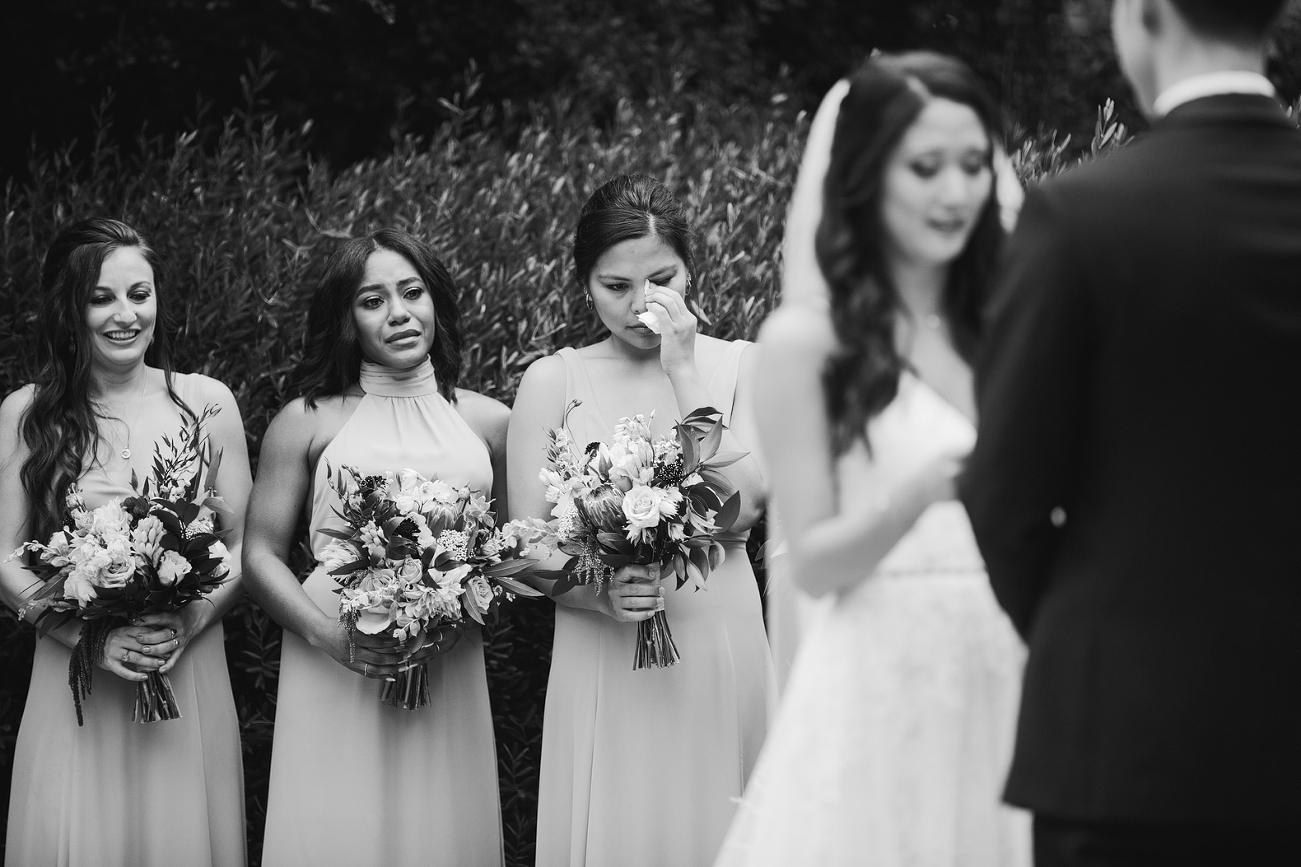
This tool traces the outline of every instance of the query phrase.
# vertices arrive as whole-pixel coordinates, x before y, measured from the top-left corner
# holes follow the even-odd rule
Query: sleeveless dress
[[[748,528],[735,528],[724,540],[726,559],[698,592],[666,580],[666,614],[681,660],[672,668],[633,670],[637,624],[618,622],[598,612],[557,605],[553,654],[546,700],[540,778],[537,867],[649,867],[709,865],[714,858],[766,733],[766,703],[774,682],[757,587],[745,550]],[[602,415],[580,354],[570,347],[559,351],[567,370],[567,399],[584,401],[568,417],[569,428],[579,443],[611,440],[615,421]],[[707,383],[716,407],[730,417],[743,343],[734,342]],[[628,749],[629,738],[635,738],[640,748]]]
[[[84,726],[78,727],[68,680],[70,650],[54,638],[37,638],[31,683],[15,749],[5,863],[11,867],[176,867],[240,867],[246,863],[243,775],[238,721],[226,662],[222,624],[218,620],[191,642],[168,675],[182,718],[143,724],[131,720],[137,685],[101,669],[95,671],[91,696],[83,702]],[[97,462],[78,480],[87,506],[93,509],[114,498],[134,495],[130,488],[112,481]],[[174,437],[181,425],[170,406],[150,408],[139,429],[158,429]],[[202,410],[196,376],[176,374],[172,381],[178,395],[196,412]],[[153,449],[135,446],[133,462],[141,482],[152,467]]]
[[[289,631],[284,632],[263,856],[264,867],[373,864],[388,867],[489,867],[503,862],[495,751],[481,633],[469,628],[452,649],[428,662],[431,706],[413,711],[381,703],[382,680],[355,674]],[[339,501],[327,482],[327,469],[346,464],[367,475],[409,469],[490,495],[493,477],[489,452],[454,407],[439,394],[432,366],[427,363],[406,373],[363,362],[359,381],[365,393],[354,412],[322,454],[313,478],[310,545],[318,558],[331,539],[320,530],[343,524],[333,510]],[[302,586],[313,601],[330,616],[338,616],[338,584],[318,565]]]
[[[1027,867],[1031,864],[1029,815],[1000,804],[1000,794],[1011,755],[1024,654],[1019,638],[993,596],[965,511],[958,501],[933,503],[871,574],[817,613],[800,646],[772,730],[716,867],[806,864],[827,867]],[[914,471],[947,444],[968,445],[976,438],[973,425],[925,382],[907,373],[895,401],[868,425],[874,459],[864,474],[838,473],[842,491],[863,490]]]

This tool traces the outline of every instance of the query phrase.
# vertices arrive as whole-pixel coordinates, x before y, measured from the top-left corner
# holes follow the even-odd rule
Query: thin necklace
[[[125,460],[129,461],[132,455],[131,448],[131,435],[132,429],[137,423],[143,408],[143,404],[147,383],[147,372],[143,372],[141,376],[142,385],[137,403],[136,409],[131,424],[126,425],[126,445],[120,450],[120,456]]]

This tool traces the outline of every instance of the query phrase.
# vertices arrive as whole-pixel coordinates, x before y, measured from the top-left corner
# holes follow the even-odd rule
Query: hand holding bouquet
[[[496,619],[503,600],[543,594],[511,578],[537,562],[524,556],[547,535],[541,522],[512,522],[498,529],[488,500],[467,487],[427,479],[412,469],[368,477],[345,465],[329,476],[343,509],[336,509],[347,529],[322,531],[336,539],[322,554],[323,567],[340,583],[340,618],[350,635],[390,635],[414,650],[435,643],[439,653],[450,650],[470,621],[483,625]],[[396,680],[386,683],[381,698],[386,704],[407,709],[426,707],[430,702],[427,665],[422,662],[400,672]]]
[[[40,612],[36,620],[41,636],[76,617],[86,621],[70,661],[69,678],[79,725],[83,723],[81,701],[91,694],[93,672],[103,659],[105,643],[111,630],[146,614],[176,611],[212,592],[229,574],[229,555],[214,524],[213,511],[224,508],[213,488],[221,454],[208,461],[209,445],[203,425],[219,410],[208,406],[197,419],[185,422],[176,441],[166,437],[155,447],[152,477],[138,490],[134,472],[131,482],[138,495],[111,500],[91,511],[75,487],[66,496],[67,523],[45,543],[33,541],[20,546],[10,557],[28,553],[27,564],[43,584],[20,609],[20,617],[32,609]],[[152,670],[138,686],[133,718],[141,723],[181,718],[167,675]]]
[[[739,514],[740,498],[720,470],[744,457],[745,453],[718,453],[724,428],[719,411],[707,407],[690,412],[670,436],[652,438],[647,416],[619,419],[611,444],[595,442],[580,449],[565,427],[551,431],[545,465],[540,474],[548,501],[555,504],[557,546],[574,557],[564,566],[567,576],[557,581],[557,594],[576,584],[608,583],[617,568],[629,564],[656,564],[676,575],[678,589],[689,580],[700,590],[711,570],[723,562],[724,548],[714,537],[730,528]],[[634,668],[672,666],[679,658],[663,610],[640,624]]]

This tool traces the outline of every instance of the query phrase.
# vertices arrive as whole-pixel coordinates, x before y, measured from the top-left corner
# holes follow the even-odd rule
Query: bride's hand
[[[922,466],[918,479],[924,502],[941,502],[958,499],[957,483],[971,450],[968,444],[943,451]]]
[[[660,357],[662,369],[671,378],[686,373],[692,373],[696,371],[695,340],[697,332],[697,318],[688,308],[683,297],[674,289],[647,281],[645,296],[647,309],[657,318],[661,336]]]
[[[664,593],[658,564],[624,566],[617,570],[598,596],[603,601],[602,610],[618,622],[637,622],[649,619],[664,608]]]

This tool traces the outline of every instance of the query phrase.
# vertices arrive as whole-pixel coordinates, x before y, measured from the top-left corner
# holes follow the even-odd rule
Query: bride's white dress
[[[820,611],[803,636],[778,713],[715,867],[862,865],[866,867],[1020,867],[1031,864],[1029,815],[1000,804],[1000,794],[1011,755],[1024,654],[1021,642],[992,594],[964,509],[956,500],[933,504],[871,574]],[[891,476],[912,472],[947,446],[970,446],[976,434],[971,422],[922,381],[906,373],[895,401],[868,425],[873,458],[842,461],[838,476],[843,500],[888,488]]]

